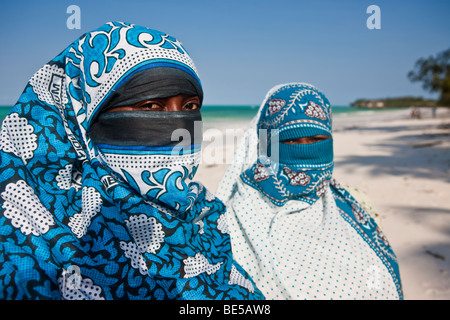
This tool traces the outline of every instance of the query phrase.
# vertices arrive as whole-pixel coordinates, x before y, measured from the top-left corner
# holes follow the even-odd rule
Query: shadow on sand
[[[450,141],[450,125],[444,124],[436,128],[441,130],[437,133],[424,133],[418,134],[417,131],[426,131],[430,127],[425,125],[412,127],[402,126],[363,128],[353,129],[362,132],[360,133],[371,131],[398,132],[402,132],[403,134],[377,144],[369,144],[368,147],[379,149],[387,152],[390,156],[376,155],[370,155],[364,156],[358,155],[350,156],[336,161],[335,165],[344,168],[350,168],[356,166],[364,166],[370,168],[370,174],[377,175],[381,174],[398,176],[403,175],[413,178],[416,177],[434,179],[450,182],[450,148],[444,146],[444,143]]]

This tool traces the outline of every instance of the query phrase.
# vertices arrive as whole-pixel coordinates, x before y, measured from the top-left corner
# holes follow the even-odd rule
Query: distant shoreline
[[[375,109],[396,108],[424,107],[436,107],[438,101],[430,99],[425,99],[422,97],[405,96],[403,97],[388,98],[370,99],[358,99],[349,105],[355,108],[371,108]]]
[[[202,108],[202,116],[205,121],[229,121],[244,120],[242,121],[250,120],[256,115],[259,108],[259,106],[255,105],[204,105]],[[333,106],[332,110],[333,114],[343,114],[347,113],[350,114],[362,112],[367,111],[372,111],[375,109],[367,108],[356,108],[349,106]],[[13,106],[0,106],[0,121],[2,121],[10,111]],[[397,108],[392,108],[393,111]]]
[[[204,123],[204,127],[223,127],[223,125],[230,127],[239,127],[246,126],[256,115],[259,108],[253,105],[231,106],[212,106],[206,105],[202,107],[202,118]],[[334,124],[343,123],[347,124],[343,126],[339,125],[336,129],[340,130],[344,127],[354,126],[361,122],[369,121],[373,120],[374,112],[380,117],[386,119],[398,117],[401,114],[403,118],[409,117],[410,112],[409,108],[402,107],[376,108],[369,108],[345,106],[335,106],[332,108]],[[0,106],[0,124],[11,110],[12,106]],[[430,107],[424,108],[430,110]]]

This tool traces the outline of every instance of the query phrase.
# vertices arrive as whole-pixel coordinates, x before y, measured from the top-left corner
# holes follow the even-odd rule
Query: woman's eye
[[[322,136],[313,136],[311,137],[304,137],[302,138],[285,140],[281,141],[282,143],[289,144],[311,144],[319,142],[329,138]]]
[[[163,107],[160,105],[156,103],[147,103],[139,107],[143,110],[149,111],[147,110],[154,111],[163,110]]]
[[[199,104],[195,103],[189,103],[185,105],[184,108],[185,109],[190,111],[197,110],[200,108]]]
[[[320,137],[309,137],[305,143],[310,144],[319,142],[324,140],[324,138]]]

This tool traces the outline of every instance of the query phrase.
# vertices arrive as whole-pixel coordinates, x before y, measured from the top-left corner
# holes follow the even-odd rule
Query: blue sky
[[[408,95],[430,97],[437,97],[424,91],[419,83],[411,83],[406,77],[417,59],[433,55],[450,47],[450,1],[446,0],[272,0],[146,0],[101,1],[67,0],[15,1],[2,2],[0,14],[0,36],[2,47],[0,54],[0,105],[13,105],[29,79],[40,67],[59,53],[79,36],[109,21],[117,20],[138,24],[163,31],[179,39],[189,51],[198,68],[205,92],[205,105],[258,105],[268,90],[276,84],[294,81],[308,82],[317,86],[326,94],[333,105],[347,105],[358,98],[382,98]],[[366,13],[367,7],[373,4],[381,8],[381,30],[367,29],[366,22],[370,15]],[[81,29],[68,29],[65,24],[70,15],[66,13],[67,7],[73,4],[79,6],[81,11]]]

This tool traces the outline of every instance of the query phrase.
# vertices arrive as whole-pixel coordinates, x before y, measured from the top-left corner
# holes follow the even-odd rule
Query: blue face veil
[[[233,260],[223,204],[200,184],[191,181],[198,164],[201,138],[190,137],[194,124],[202,119],[198,113],[106,112],[116,106],[127,105],[159,95],[193,94],[201,96],[201,87],[195,66],[181,43],[167,34],[131,24],[112,22],[82,36],[37,72],[31,79],[16,104],[3,122],[1,132],[0,195],[1,199],[0,232],[0,299],[259,299],[262,295],[242,268]],[[180,129],[178,134],[172,135],[174,129]]]

